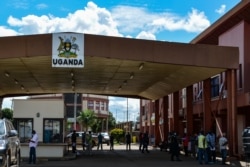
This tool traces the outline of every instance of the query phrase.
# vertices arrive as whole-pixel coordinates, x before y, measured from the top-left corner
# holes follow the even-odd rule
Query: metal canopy
[[[239,61],[238,54],[238,48],[217,46],[190,44],[174,43],[159,41],[142,40],[94,35],[84,34],[84,68],[52,68],[52,34],[43,34],[41,35],[32,35],[24,36],[4,37],[0,37],[0,96],[5,97],[39,94],[62,93],[71,93],[75,92],[80,93],[140,98],[157,99],[220,73],[229,69],[234,69],[238,68]]]

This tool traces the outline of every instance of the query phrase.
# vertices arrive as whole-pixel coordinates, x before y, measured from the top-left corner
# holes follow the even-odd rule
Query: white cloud
[[[179,16],[178,14],[169,12],[155,13],[149,12],[146,8],[125,6],[118,6],[109,11],[107,9],[98,7],[94,2],[88,2],[85,8],[78,10],[73,13],[68,13],[67,17],[59,17],[51,15],[51,14],[39,16],[35,15],[27,15],[20,18],[9,16],[8,21],[9,27],[12,27],[17,30],[16,34],[38,34],[60,32],[71,32],[86,33],[104,35],[126,37],[131,37],[132,36],[137,38],[152,39],[156,39],[156,34],[165,31],[174,31],[201,32],[211,24],[203,12],[193,9],[185,16]],[[45,8],[47,4],[39,4],[40,8]],[[4,35],[0,32],[0,36]]]
[[[49,7],[45,4],[43,3],[40,4],[36,5],[36,8],[39,10],[45,9]]]
[[[225,6],[224,4],[220,6],[220,8],[215,10],[216,13],[220,14],[224,14],[226,9],[226,4]]]
[[[21,35],[19,33],[12,29],[6,28],[8,27],[0,26],[0,36],[12,36]]]
[[[114,97],[110,96],[109,99],[109,108],[110,112],[112,112],[115,119],[119,122],[126,122],[127,120],[134,121],[139,112],[139,99],[127,98],[118,97]],[[127,116],[128,113],[128,118]]]

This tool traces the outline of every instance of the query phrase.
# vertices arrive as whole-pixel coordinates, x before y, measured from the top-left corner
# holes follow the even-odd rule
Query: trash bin
[[[250,127],[248,127],[244,129],[242,133],[243,147],[244,151],[246,154],[250,154]]]
[[[136,136],[133,136],[132,138],[132,142],[135,143],[136,143]]]

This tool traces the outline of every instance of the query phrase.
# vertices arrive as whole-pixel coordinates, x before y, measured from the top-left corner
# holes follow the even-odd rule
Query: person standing
[[[144,133],[140,132],[139,137],[139,151],[141,151],[143,146],[143,134]]]
[[[114,150],[114,138],[112,134],[110,136],[110,150]]]
[[[103,141],[103,137],[101,133],[99,133],[98,136],[98,144],[97,149],[98,151],[100,146],[102,151],[103,150],[102,141]]]
[[[177,134],[174,132],[171,134],[170,144],[171,160],[171,161],[175,161],[174,158],[175,156],[176,158],[177,161],[181,161],[179,157],[180,153],[180,150],[178,138]]]
[[[208,162],[211,163],[216,163],[216,148],[215,150],[216,144],[216,139],[215,135],[211,130],[206,136],[206,138],[208,146],[207,150],[208,158]]]
[[[32,164],[36,164],[36,148],[38,144],[38,136],[35,130],[32,130],[32,137],[29,141],[29,146],[30,150],[29,155],[29,164],[34,163]]]
[[[88,155],[92,155],[92,134],[90,130],[88,135],[86,135],[86,137],[87,151]]]
[[[222,160],[222,165],[226,165],[227,150],[228,141],[226,137],[226,134],[224,133],[222,133],[222,135],[219,139],[219,143],[221,156]]]
[[[72,153],[76,153],[76,141],[77,135],[75,130],[73,130],[73,132],[71,136],[72,148]]]
[[[149,137],[148,132],[147,132],[143,134],[143,139],[141,140],[143,140],[142,144],[143,142],[143,147],[141,152],[142,152],[143,154],[145,149],[147,153],[149,153],[148,149],[149,141]]]
[[[83,152],[85,149],[86,139],[86,135],[84,131],[82,134],[82,144]]]
[[[182,140],[183,141],[183,145],[185,156],[188,156],[188,150],[189,138],[187,134],[185,132]]]
[[[126,137],[126,150],[131,150],[131,136],[129,132],[128,131],[125,137]]]
[[[205,162],[205,164],[208,164],[207,152],[206,151],[207,145],[207,141],[205,136],[204,135],[204,131],[201,131],[198,137],[198,159],[200,164],[203,164],[203,159]]]

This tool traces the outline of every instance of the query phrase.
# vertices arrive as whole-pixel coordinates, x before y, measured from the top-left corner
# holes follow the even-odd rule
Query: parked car
[[[101,132],[101,134],[103,137],[103,143],[106,143],[108,146],[110,142],[110,138],[108,133],[106,132]]]
[[[83,133],[87,133],[86,134],[89,132],[79,131],[77,132],[76,133],[77,137],[76,141],[76,145],[82,145],[82,137]],[[97,135],[93,134],[92,135],[92,147],[96,146],[98,142]],[[69,133],[66,137],[65,142],[69,144],[70,145],[72,144],[71,139],[72,133],[74,132]]]
[[[18,167],[20,166],[20,157],[21,150],[20,152],[21,147],[20,145],[20,141],[18,137],[18,134],[13,125],[9,120],[5,119],[0,119],[0,166],[3,167],[9,167],[13,164],[14,164]]]

